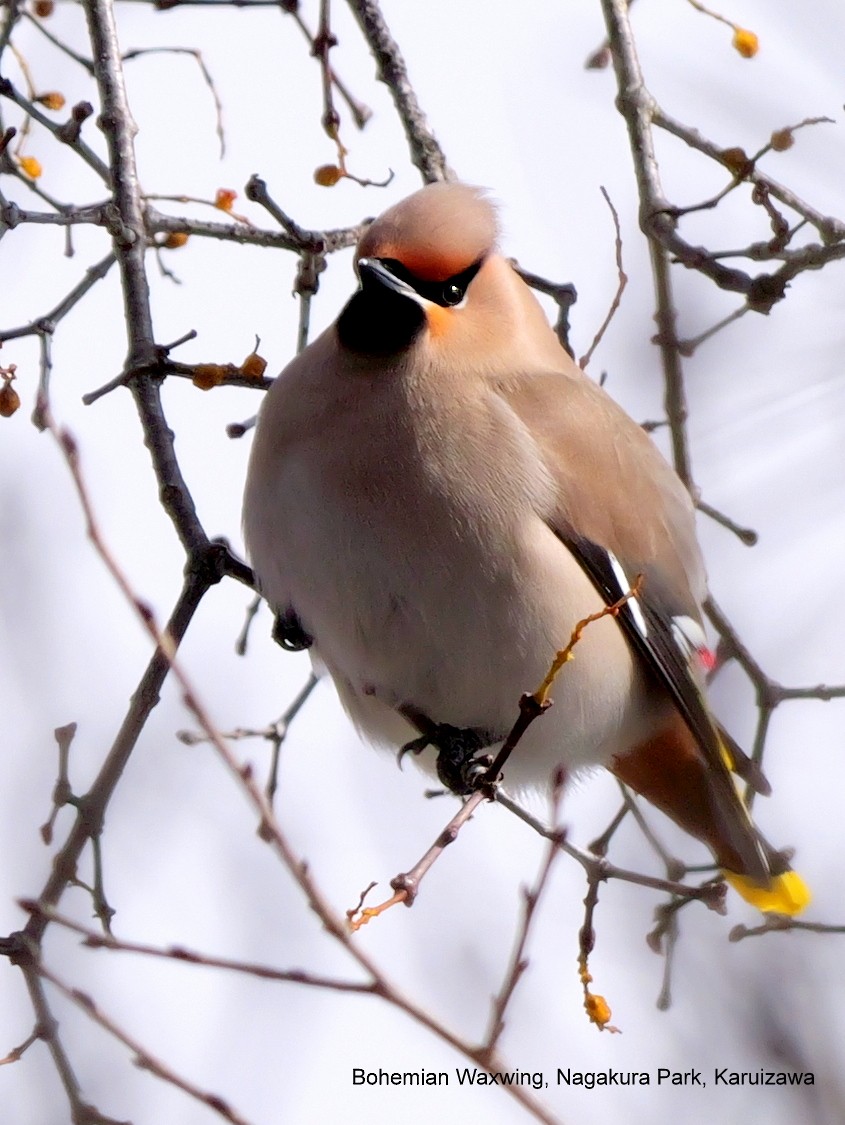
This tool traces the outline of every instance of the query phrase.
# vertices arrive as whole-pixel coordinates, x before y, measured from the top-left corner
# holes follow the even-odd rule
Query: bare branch
[[[20,107],[28,116],[42,126],[58,140],[66,144],[76,152],[107,186],[111,183],[110,169],[90,147],[80,139],[77,131],[68,130],[66,125],[57,124],[39,109],[35,104],[20,93],[8,79],[0,77],[0,97],[5,97]]]
[[[419,170],[425,182],[455,179],[454,175],[446,162],[446,158],[421,108],[409,79],[404,59],[388,28],[377,0],[348,0],[351,11],[357,20],[376,62],[379,79],[387,85],[404,128],[413,162]]]

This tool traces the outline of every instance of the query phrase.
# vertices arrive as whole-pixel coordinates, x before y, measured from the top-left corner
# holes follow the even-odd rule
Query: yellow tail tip
[[[802,912],[808,905],[812,898],[811,891],[798,873],[794,871],[788,871],[773,878],[769,886],[761,886],[745,876],[723,869],[722,873],[727,882],[748,902],[763,912],[772,912],[793,916]]]

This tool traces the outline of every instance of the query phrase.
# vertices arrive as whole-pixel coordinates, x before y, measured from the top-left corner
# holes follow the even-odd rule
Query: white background
[[[797,933],[728,944],[729,927],[756,916],[732,895],[727,919],[693,906],[683,912],[670,1012],[655,1011],[663,964],[644,944],[658,896],[617,883],[602,889],[591,969],[623,1035],[599,1034],[584,1018],[575,962],[584,888],[580,868],[560,861],[530,943],[531,966],[512,1006],[502,1048],[509,1065],[547,1074],[546,1103],[566,1122],[742,1122],[754,1113],[772,1124],[842,1121],[843,938]],[[504,249],[529,269],[578,286],[572,343],[584,353],[615,290],[612,223],[598,186],[605,185],[620,213],[630,285],[591,370],[638,420],[661,416],[661,381],[652,335],[653,296],[612,72],[585,72],[583,61],[604,37],[598,4],[384,3],[424,109],[460,178],[491,187],[504,208]],[[714,592],[769,675],[793,685],[845,682],[842,602],[845,414],[843,265],[799,278],[768,318],[749,315],[702,347],[686,365],[695,478],[706,500],[761,535],[753,551],[704,518],[699,523]],[[149,655],[148,642],[92,552],[59,450],[28,423],[38,368],[34,341],[6,344],[1,362],[17,362],[24,409],[0,428],[0,699],[3,713],[0,931],[23,925],[15,898],[41,888],[52,857],[39,838],[57,768],[52,728],[76,720],[71,780],[82,793],[108,749]],[[453,1070],[466,1061],[382,1002],[239,978],[216,971],[79,948],[76,938],[50,930],[45,961],[96,1000],[149,1050],[256,1122],[525,1121],[527,1116],[497,1089],[353,1089],[351,1068]],[[157,54],[127,65],[144,189],[209,197],[260,172],[279,203],[304,227],[344,226],[381,210],[419,185],[386,93],[346,8],[335,5],[336,69],[376,114],[362,135],[342,123],[352,171],[377,180],[396,170],[389,189],[314,186],[312,170],[335,156],[321,129],[319,71],[293,21],[270,9],[154,12],[138,4],[119,7],[122,46],[181,45],[201,48],[225,108],[227,157],[218,161],[211,97],[189,58]],[[109,807],[104,842],[106,886],[118,936],[342,975],[354,973],[255,833],[253,814],[211,749],[175,740],[191,720],[168,685]],[[760,55],[747,62],[730,49],[730,30],[681,4],[640,2],[632,13],[647,83],[666,110],[722,145],[759,149],[773,129],[824,113],[836,123],[801,131],[791,152],[767,158],[766,169],[818,208],[845,219],[842,56],[845,20],[835,0],[794,7],[738,0],[725,13],[761,36]],[[485,807],[428,877],[416,907],[392,911],[357,938],[398,984],[469,1040],[480,1038],[518,926],[521,887],[535,879],[542,844],[502,811]],[[358,744],[327,683],[320,686],[285,745],[278,810],[291,839],[338,910],[354,905],[361,888],[409,867],[448,818],[447,801],[424,801],[425,779]],[[118,391],[88,408],[79,399],[120,371],[125,343],[116,270],[56,332],[53,411],[78,437],[86,477],[104,534],[138,591],[164,619],[180,589],[181,552],[162,510],[129,393]],[[240,362],[258,334],[272,372],[284,366],[295,345],[294,256],[195,239],[166,259],[183,284],[163,280],[149,259],[157,339],[166,343],[194,327],[199,337],[176,354],[186,361]],[[775,796],[758,806],[758,819],[774,842],[798,847],[797,865],[816,891],[809,918],[841,922],[842,703],[787,703],[775,713],[766,763]],[[269,614],[256,619],[246,660],[232,652],[249,595],[231,582],[210,592],[184,644],[182,659],[221,728],[264,725],[281,712],[307,674],[307,657],[289,657],[269,641]],[[227,388],[206,394],[173,379],[163,395],[179,456],[206,528],[241,549],[239,504],[249,440],[229,441],[223,426],[255,412],[256,394]],[[56,1000],[56,1014],[87,1099],[122,1121],[201,1123],[215,1115],[142,1071],[77,1009]],[[77,228],[70,260],[57,227],[18,228],[4,239],[1,284],[3,327],[27,322],[52,306],[109,247],[104,231]],[[3,1125],[50,1125],[68,1120],[68,1108],[44,1046],[0,1071]],[[554,1085],[556,1069],[702,1070],[707,1088],[568,1089]],[[747,193],[684,227],[690,238],[723,249],[768,236],[764,214],[751,208]],[[43,186],[63,200],[101,199],[97,179],[36,128],[27,149],[44,164]],[[61,89],[70,103],[95,94],[83,71],[24,26],[15,37],[43,88]],[[666,137],[658,148],[669,196],[690,203],[721,188],[724,174]],[[596,775],[568,793],[562,818],[582,845],[604,828],[617,803],[610,779]],[[816,1101],[785,1091],[714,1088],[712,1070],[790,1067],[815,1071]],[[681,335],[695,335],[735,307],[736,299],[676,270]],[[728,671],[713,688],[714,706],[738,738],[749,743],[755,724],[754,696],[739,672]],[[27,1036],[33,1023],[22,981],[15,969],[0,978],[0,1055]],[[331,321],[354,286],[350,252],[331,258],[313,314],[314,333]],[[68,3],[48,23],[52,31],[86,53],[83,13]],[[660,873],[641,838],[623,828],[611,858]],[[81,890],[67,892],[61,907],[88,921],[91,901]],[[699,853],[664,821],[659,833],[688,858]],[[261,769],[267,750],[256,742],[240,748]],[[270,220],[241,197],[235,207],[263,225]],[[73,821],[67,809],[56,826],[59,843]],[[22,190],[6,188],[25,207],[39,204]],[[92,119],[84,135],[103,150]]]

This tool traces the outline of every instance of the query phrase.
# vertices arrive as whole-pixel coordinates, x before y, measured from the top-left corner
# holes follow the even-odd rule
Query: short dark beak
[[[416,292],[408,283],[394,275],[381,259],[375,258],[362,258],[358,260],[357,266],[362,288],[366,288],[368,284],[376,283],[401,295],[419,301],[419,296]]]

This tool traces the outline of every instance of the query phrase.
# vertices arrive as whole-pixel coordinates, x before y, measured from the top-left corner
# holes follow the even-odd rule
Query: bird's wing
[[[670,616],[650,597],[645,576],[640,591],[621,607],[617,618],[635,652],[668,692],[699,747],[717,774],[727,776],[732,772],[743,778],[758,792],[768,794],[769,786],[761,770],[714,720],[702,692],[702,674],[710,659],[703,631],[697,621],[685,616]],[[606,603],[611,606],[629,593],[639,576],[626,574],[613,554],[593,543],[552,528],[578,560]],[[733,782],[729,782],[731,804],[735,797]]]
[[[617,618],[637,656],[669,694],[717,777],[727,799],[733,804],[737,798],[729,772],[734,770],[763,792],[767,788],[766,780],[734,742],[722,733],[708,709],[701,686],[709,655],[701,622],[701,603],[707,592],[703,564],[695,533],[694,510],[686,489],[645,432],[615,402],[573,365],[572,370],[523,377],[498,392],[534,436],[554,483],[555,507],[545,514],[546,522],[574,555],[608,605],[623,597],[641,574],[641,591],[621,609]]]

